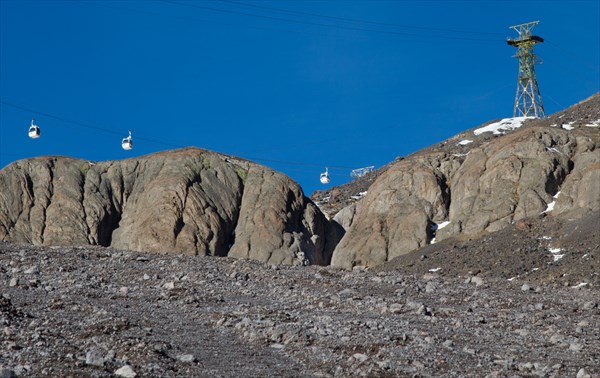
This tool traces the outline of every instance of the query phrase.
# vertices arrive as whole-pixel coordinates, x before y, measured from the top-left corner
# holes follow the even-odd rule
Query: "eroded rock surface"
[[[346,213],[352,214],[351,223],[346,222],[346,233],[333,253],[332,264],[339,267],[374,266],[441,240],[449,238],[480,238],[492,232],[499,231],[522,219],[541,216],[555,216],[567,218],[579,218],[600,210],[600,95],[596,95],[566,111],[542,120],[528,120],[520,129],[495,132],[468,131],[437,145],[396,161],[377,173],[374,183],[363,182],[367,187],[353,189],[367,191],[367,195],[352,205],[352,209],[339,211],[340,219],[347,219]],[[328,193],[320,193],[312,198],[326,211],[337,210]]]
[[[283,264],[328,264],[332,250],[325,252],[325,235],[328,223],[320,211],[305,197],[297,184],[282,174],[260,165],[197,149],[183,149],[120,161],[94,162],[62,157],[44,157],[18,161],[0,170],[0,239],[37,245],[100,245],[131,250],[225,256],[231,251],[236,256]]]

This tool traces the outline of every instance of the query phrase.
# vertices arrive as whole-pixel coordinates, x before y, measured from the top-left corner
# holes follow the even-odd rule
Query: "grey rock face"
[[[432,219],[446,219],[449,198],[444,176],[441,172],[425,164],[411,161],[404,161],[388,169],[371,187],[368,194],[358,205],[352,225],[334,252],[332,259],[332,265],[348,268],[355,266],[369,266],[381,263],[425,245],[431,240],[431,231]]]
[[[312,264],[329,264],[329,257],[323,254],[325,245],[326,219],[314,204],[305,198],[299,186],[280,173],[261,168],[251,167],[248,172],[245,189],[241,201],[241,207],[238,225],[235,231],[235,242],[228,256],[240,258],[247,258],[275,264],[300,265],[306,264],[305,258]]]
[[[92,165],[82,160],[59,157],[34,158],[15,162],[0,171],[0,240],[41,245],[100,245],[132,250],[225,256],[231,251],[233,256],[292,265],[302,253],[307,264],[328,264],[330,259],[325,250],[326,219],[304,195],[298,185],[285,176],[259,165],[196,149],[183,149],[127,160],[102,162]]]
[[[482,231],[492,232],[503,228],[516,220],[538,215],[544,211],[571,169],[570,157],[575,150],[576,141],[563,130],[544,128],[525,128],[517,132],[503,137],[472,151],[456,174],[452,187],[452,202],[450,206],[450,221],[461,225],[461,232],[468,235],[474,235]]]
[[[332,265],[347,268],[378,265],[431,243],[434,236],[438,241],[451,237],[478,237],[504,228],[519,220],[539,215],[581,217],[600,209],[600,157],[598,151],[598,132],[584,130],[594,138],[582,136],[561,128],[525,126],[520,130],[474,147],[466,154],[428,153],[405,159],[389,167],[369,189],[367,196],[358,203],[351,225],[335,250],[332,259]],[[437,230],[437,224],[443,221],[448,222],[447,227]]]

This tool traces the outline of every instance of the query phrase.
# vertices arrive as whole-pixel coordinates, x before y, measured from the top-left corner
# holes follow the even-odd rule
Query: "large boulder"
[[[446,219],[449,198],[444,176],[440,172],[427,164],[410,161],[403,161],[388,169],[371,187],[365,198],[358,203],[352,224],[336,248],[332,257],[332,265],[347,268],[355,266],[370,266],[379,264],[423,246],[429,242],[432,234],[431,229],[432,219]]]
[[[450,208],[450,221],[464,234],[475,235],[483,231],[492,232],[503,228],[517,220],[541,214],[553,200],[565,178],[572,168],[571,157],[576,149],[576,140],[564,130],[553,128],[544,128],[530,127],[497,139],[471,151],[455,176],[452,185],[452,198]]]
[[[0,240],[41,245],[101,245],[130,250],[244,257],[274,263],[290,264],[297,263],[329,264],[332,247],[326,247],[325,236],[328,231],[328,222],[311,201],[306,198],[297,184],[285,176],[257,164],[198,149],[189,148],[120,161],[94,162],[62,157],[33,158],[14,162],[0,171]]]

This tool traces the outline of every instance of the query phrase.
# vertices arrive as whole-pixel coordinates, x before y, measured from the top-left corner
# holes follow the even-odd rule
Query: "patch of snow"
[[[572,286],[572,288],[578,288],[583,287],[588,285],[588,283],[582,282],[576,285]]]
[[[506,131],[514,130],[515,129],[520,128],[525,120],[536,118],[534,117],[515,117],[513,118],[505,118],[498,122],[493,123],[484,127],[474,130],[474,135],[479,135],[485,132],[491,132],[497,135],[505,134]]]
[[[450,221],[445,221],[439,224],[434,224],[431,226],[431,230],[434,231],[436,231],[444,228],[450,224]]]
[[[322,198],[321,202],[324,203],[328,203],[330,199],[330,196],[328,196],[323,198]]]
[[[572,125],[575,123],[573,122],[568,122],[570,123],[563,124],[562,127],[563,129],[568,130],[572,130],[575,128]]]
[[[353,199],[358,200],[364,197],[367,193],[367,191],[363,192],[361,192],[357,195],[354,195],[350,197]]]
[[[585,254],[581,257],[584,258],[588,256],[587,252],[586,254]]]
[[[547,206],[546,210],[543,211],[542,214],[549,212],[550,212],[554,209],[556,202],[557,201],[551,201]],[[560,191],[553,196],[554,199],[557,199],[560,194]],[[547,237],[549,240],[550,238],[551,237]],[[546,238],[546,237],[542,237],[545,238]]]
[[[436,272],[442,269],[439,267],[437,268],[435,268],[429,269],[429,272]]]
[[[519,276],[514,276],[516,277],[509,278],[508,281],[513,281],[514,280]]]
[[[540,240],[551,240],[551,237],[549,236],[543,236],[538,239]]]
[[[552,127],[557,127],[557,124],[551,124],[553,125],[549,125]]]
[[[466,157],[468,154],[468,152],[464,154],[452,154],[452,156],[457,157]]]
[[[555,205],[556,202],[554,201],[548,204],[546,209],[542,212],[542,214],[550,212],[554,209]]]
[[[436,242],[435,237],[431,239],[430,244],[435,244]]]
[[[587,124],[584,126],[591,127],[599,127],[600,125],[600,119],[598,120],[597,120],[589,124]]]
[[[548,148],[547,146],[546,150],[548,151],[555,152],[560,154],[564,154],[561,151],[554,147]]]
[[[536,271],[540,269],[536,267],[531,269],[533,270],[531,271]]]
[[[559,252],[564,251],[560,248],[549,248],[548,250],[552,255],[553,253],[553,260],[554,262],[558,261],[563,258],[565,254],[559,254]]]
[[[458,145],[462,145],[463,146],[473,142],[474,141],[470,140],[464,139],[466,140],[463,140],[457,143]]]

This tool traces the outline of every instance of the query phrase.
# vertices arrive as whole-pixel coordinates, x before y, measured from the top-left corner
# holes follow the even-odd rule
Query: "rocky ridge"
[[[394,162],[348,185],[312,195],[314,202],[304,196],[300,187],[290,179],[266,167],[236,158],[193,148],[164,152],[122,161],[92,162],[62,157],[42,157],[18,161],[0,170],[0,240],[38,245],[99,245],[139,251],[227,256],[288,265],[330,264],[347,269],[376,266],[446,239],[479,240],[522,220],[549,216],[563,219],[578,219],[600,210],[600,93],[562,112],[541,120],[507,119],[486,124]],[[363,189],[349,201],[344,200],[345,195],[358,188]]]
[[[348,206],[341,208],[342,202],[332,203],[332,192],[343,192],[339,189],[316,193],[312,198],[336,222],[343,226],[346,232],[333,253],[331,264],[346,268],[357,266],[376,266],[408,253],[448,238],[477,239],[506,228],[520,220],[542,216],[560,217],[564,219],[578,218],[600,210],[600,94],[589,99],[560,114],[541,120],[525,120],[524,126],[515,130],[517,120],[509,119],[487,124],[390,164],[375,175],[376,179],[371,183],[369,178],[353,185],[362,183],[363,187],[354,188],[368,194]]]

